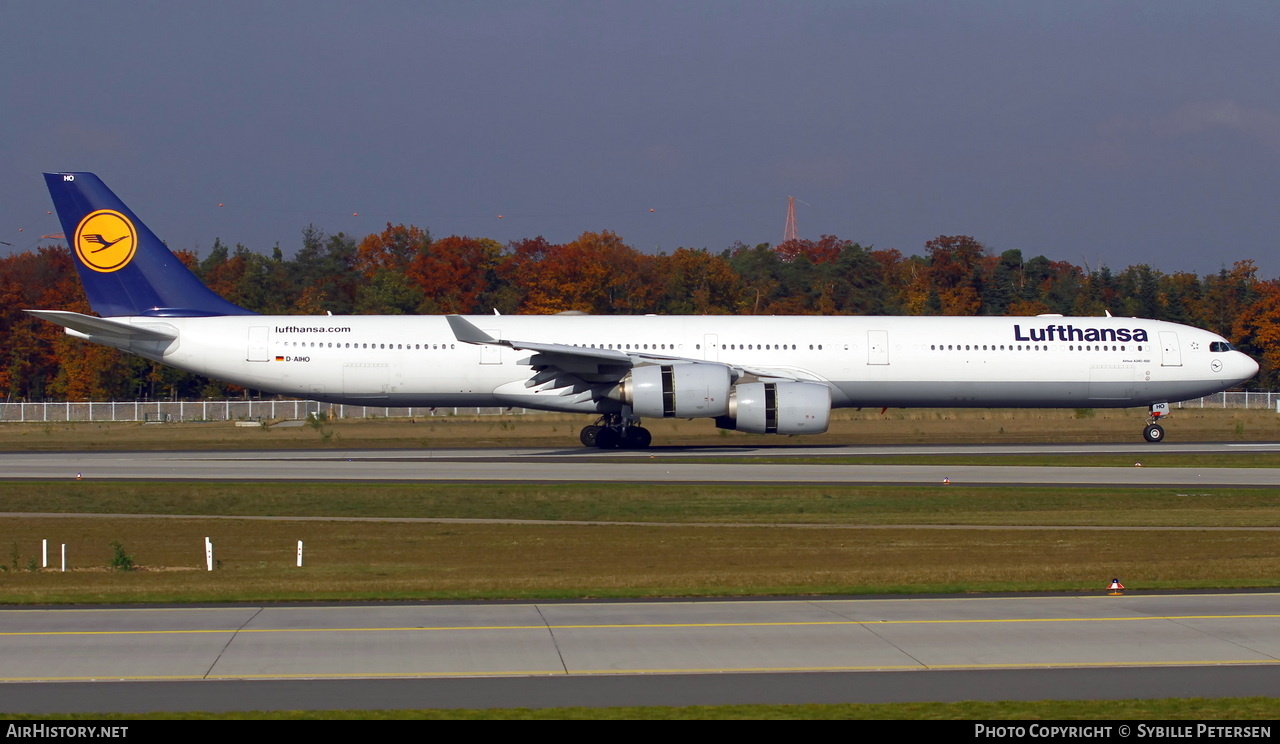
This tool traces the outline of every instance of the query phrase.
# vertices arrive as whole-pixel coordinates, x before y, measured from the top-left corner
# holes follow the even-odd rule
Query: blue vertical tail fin
[[[82,172],[44,173],[48,188],[72,252],[81,282],[93,311],[104,317],[127,316],[153,316],[180,317],[254,314],[224,299],[206,287],[96,175]]]

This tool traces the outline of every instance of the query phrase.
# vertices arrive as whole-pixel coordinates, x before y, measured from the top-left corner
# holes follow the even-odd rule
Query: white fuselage
[[[1130,318],[1026,317],[726,316],[565,316],[467,316],[466,320],[495,339],[611,349],[632,354],[778,371],[794,378],[827,383],[833,407],[1123,407],[1184,400],[1223,390],[1253,376],[1258,365],[1213,333],[1173,323]],[[459,342],[443,316],[225,316],[194,318],[115,318],[135,325],[177,331],[178,338],[161,351],[131,350],[173,366],[258,390],[337,403],[401,406],[516,406],[587,413],[602,410],[590,400],[575,402],[555,391],[525,385],[534,372],[526,362],[534,353],[506,347]]]

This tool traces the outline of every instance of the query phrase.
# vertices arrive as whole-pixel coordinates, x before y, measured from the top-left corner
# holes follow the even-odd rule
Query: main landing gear
[[[644,449],[650,446],[652,439],[651,433],[639,425],[639,419],[624,420],[620,413],[603,415],[595,424],[583,428],[580,433],[580,441],[584,446],[602,449]]]
[[[1147,442],[1156,443],[1163,441],[1165,436],[1164,429],[1157,423],[1160,419],[1169,416],[1169,410],[1168,403],[1157,403],[1150,406],[1150,415],[1146,426],[1143,433],[1144,437]]]

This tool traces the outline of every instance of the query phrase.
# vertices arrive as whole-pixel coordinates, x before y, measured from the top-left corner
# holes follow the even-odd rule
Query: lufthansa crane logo
[[[74,238],[74,248],[81,262],[95,271],[107,273],[116,271],[127,265],[135,254],[137,246],[137,232],[132,222],[121,213],[113,210],[98,210],[84,217],[77,228]]]

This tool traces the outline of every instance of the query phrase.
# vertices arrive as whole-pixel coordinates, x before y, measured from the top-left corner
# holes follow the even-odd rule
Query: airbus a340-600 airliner
[[[833,407],[1149,407],[1144,437],[1154,443],[1165,437],[1159,421],[1172,403],[1221,391],[1252,377],[1259,366],[1217,334],[1179,324],[1135,318],[1039,316],[1034,317],[526,316],[262,316],[230,303],[204,286],[100,179],[89,172],[44,174],[95,317],[58,310],[29,310],[31,314],[65,327],[68,334],[255,390],[328,402],[402,407],[509,406],[596,416],[579,434],[583,444],[607,449],[649,447],[652,435],[640,425],[642,418],[712,419],[719,428],[766,434],[816,434],[826,431]]]

